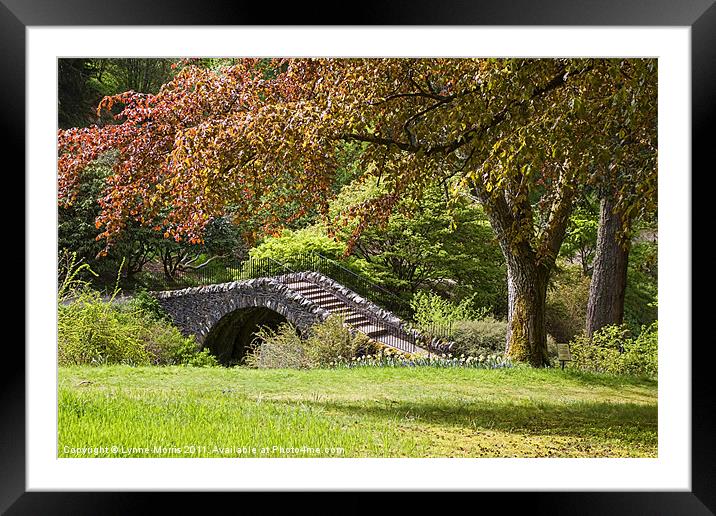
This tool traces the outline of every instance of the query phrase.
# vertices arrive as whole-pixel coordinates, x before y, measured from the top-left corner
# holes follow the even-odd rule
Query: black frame
[[[709,123],[716,123],[716,0],[527,0],[467,2],[456,0],[381,3],[365,0],[355,4],[349,13],[340,14],[336,3],[287,3],[274,10],[259,2],[219,0],[209,4],[195,1],[83,0],[0,0],[0,115],[7,130],[2,146],[7,149],[24,149],[25,119],[25,26],[58,25],[316,25],[472,25],[683,26],[691,28],[692,102],[692,170],[699,169],[699,185],[714,172],[711,160],[712,141],[708,136]],[[471,493],[473,507],[487,508],[486,500],[515,509],[520,506],[531,513],[576,514],[713,514],[716,509],[716,470],[713,415],[714,387],[708,353],[713,338],[699,340],[692,348],[692,492],[587,492]],[[13,514],[90,514],[147,512],[147,503],[160,496],[163,510],[187,509],[197,497],[190,493],[133,493],[25,492],[25,352],[13,342],[7,339],[3,362],[9,365],[2,374],[0,434],[0,510]],[[248,493],[211,493],[212,501],[246,503]],[[340,507],[371,510],[375,507],[363,497],[352,493],[351,500]],[[707,321],[710,302],[699,304],[692,292],[693,309],[700,321]],[[403,511],[424,497],[400,496]],[[290,505],[301,504],[308,493],[292,493]],[[692,271],[696,270],[697,259],[705,255],[713,267],[713,259],[706,253],[698,256],[692,251]],[[691,193],[704,196],[711,192],[702,186]],[[448,504],[454,494],[438,495]],[[708,202],[698,203],[695,197],[691,206],[709,206]],[[692,215],[692,225],[704,219]],[[5,167],[8,175],[18,169]]]

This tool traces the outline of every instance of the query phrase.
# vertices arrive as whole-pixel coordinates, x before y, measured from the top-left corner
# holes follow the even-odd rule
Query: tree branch
[[[224,258],[229,255],[224,254],[222,255],[216,255],[211,257],[201,264],[196,266],[190,265],[199,258],[199,254],[193,259],[186,263],[181,264],[182,270],[199,270],[205,267],[210,263],[217,259]]]
[[[448,155],[475,139],[488,130],[495,127],[506,119],[507,114],[516,108],[525,104],[528,100],[519,100],[511,103],[499,111],[486,124],[479,124],[466,130],[453,141],[446,144],[433,146],[410,141],[406,142],[395,139],[349,133],[341,135],[337,139],[348,141],[358,141],[386,146],[393,145],[404,151],[416,153],[422,150],[428,156],[440,154]],[[530,96],[529,101],[542,96],[566,84],[568,76],[562,68],[555,76],[542,86],[534,88]],[[427,97],[442,101],[446,99],[452,100],[456,95],[446,96],[419,93],[396,94],[391,98],[406,97]],[[591,67],[571,74],[572,77],[589,71]]]
[[[547,258],[554,259],[559,252],[569,221],[569,217],[576,191],[573,185],[573,174],[569,174],[567,170],[561,169],[560,178],[556,192],[556,197],[552,204],[546,225],[542,236],[540,248],[547,251],[539,259]]]

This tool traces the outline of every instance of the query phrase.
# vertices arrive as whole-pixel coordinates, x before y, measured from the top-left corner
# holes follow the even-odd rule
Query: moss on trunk
[[[534,367],[543,367],[550,364],[547,347],[545,316],[546,295],[547,279],[548,275],[546,271],[530,271],[526,269],[520,270],[517,274],[512,268],[514,290],[511,296],[510,316],[509,318],[507,347],[508,355],[513,361],[528,363]]]

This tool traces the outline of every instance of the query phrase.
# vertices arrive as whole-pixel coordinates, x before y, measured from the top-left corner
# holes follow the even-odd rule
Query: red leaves
[[[500,65],[462,59],[243,59],[231,67],[213,71],[194,66],[188,58],[175,78],[154,95],[127,92],[102,99],[98,112],[120,108],[116,124],[64,131],[58,135],[59,202],[72,202],[82,168],[112,148],[118,151],[98,221],[109,239],[121,231],[127,220],[137,220],[151,227],[161,227],[166,238],[199,240],[209,219],[225,214],[230,205],[238,221],[250,219],[274,228],[325,206],[337,166],[335,162],[336,148],[352,134],[362,136],[367,143],[377,136],[399,142],[394,145],[367,144],[361,170],[375,170],[396,183],[396,192],[425,181],[425,170],[432,174],[446,164],[436,152],[435,162],[424,152],[411,154],[404,149],[439,149],[466,132],[466,127],[478,127],[494,118],[488,110],[504,110],[498,96],[523,90],[505,79],[504,84],[495,82],[493,105],[479,99],[476,78],[485,83]],[[363,225],[380,221],[393,208],[395,199],[363,206]]]

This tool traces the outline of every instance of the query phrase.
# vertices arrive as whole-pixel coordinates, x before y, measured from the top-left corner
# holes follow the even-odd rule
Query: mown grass
[[[217,457],[328,457],[655,457],[657,453],[657,384],[651,380],[555,370],[501,369],[376,368],[299,370],[259,370],[239,368],[141,367],[121,366],[74,366],[59,368],[58,456],[63,457]]]

